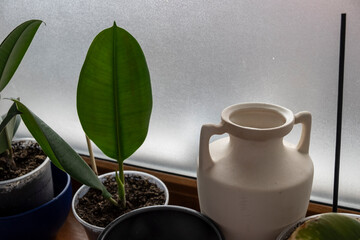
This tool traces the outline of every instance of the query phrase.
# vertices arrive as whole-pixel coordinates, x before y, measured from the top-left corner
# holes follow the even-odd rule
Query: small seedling
[[[152,107],[152,96],[149,71],[146,62],[145,57],[140,46],[134,37],[124,29],[117,27],[115,22],[112,27],[104,30],[97,35],[93,41],[88,51],[85,61],[81,70],[77,91],[77,109],[79,118],[82,126],[86,134],[100,149],[103,153],[109,157],[117,160],[119,168],[115,178],[118,186],[119,205],[125,209],[126,204],[124,170],[123,172],[123,162],[141,146],[147,135]]]

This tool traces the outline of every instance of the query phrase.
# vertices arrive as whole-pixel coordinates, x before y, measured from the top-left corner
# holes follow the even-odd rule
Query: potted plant
[[[5,129],[11,122],[13,118],[19,115],[32,135],[39,144],[45,153],[56,167],[66,172],[76,180],[83,184],[99,191],[103,197],[117,207],[122,206],[122,199],[118,205],[118,202],[112,196],[112,195],[106,188],[102,182],[85,162],[62,138],[35,114],[31,111],[18,99],[11,99],[13,103],[6,116],[0,124],[0,132],[5,131]],[[122,168],[121,168],[118,175],[116,176],[116,180],[119,185],[124,184],[125,175]],[[138,147],[139,141],[135,141],[132,146],[126,148],[135,151]],[[168,192],[166,188],[163,184],[158,185],[164,187],[165,203],[168,201]],[[120,154],[119,163],[125,160],[123,153]],[[151,102],[147,104],[147,108],[151,110]],[[149,85],[148,87],[148,93],[152,93]],[[117,188],[120,189],[124,189],[124,185]],[[144,128],[139,131],[144,133]],[[129,155],[129,150],[124,152]],[[142,137],[145,138],[147,131],[146,127],[145,136]],[[149,118],[144,120],[148,122]],[[139,104],[131,106],[139,106]],[[98,140],[94,140],[96,144]],[[149,117],[150,117],[150,112],[148,112]],[[122,117],[123,121],[126,118]],[[144,139],[142,139],[140,145]],[[123,149],[123,145],[120,147]],[[132,133],[129,134],[134,136]]]
[[[1,216],[6,216],[16,214],[38,206],[52,199],[53,197],[53,189],[51,177],[50,161],[41,151],[35,143],[28,142],[18,142],[12,146],[12,139],[20,123],[20,117],[14,115],[0,134],[0,192],[2,196],[0,199],[0,210]],[[41,23],[41,20],[31,20],[21,24],[8,35],[0,45],[0,54],[1,59],[0,64],[0,93],[4,89],[11,79],[20,63]],[[21,149],[26,147],[27,151]]]
[[[325,213],[308,217],[301,220],[285,229],[277,238],[277,240],[340,240],[338,239],[355,240],[360,239],[360,215],[353,214],[337,213]]]
[[[107,224],[120,215],[136,208],[149,205],[168,204],[168,192],[165,185],[158,179],[147,174],[135,172],[128,172],[123,170],[123,162],[139,148],[145,140],[148,129],[152,107],[152,98],[150,77],[145,58],[140,46],[134,37],[124,29],[117,27],[115,23],[112,27],[104,30],[95,37],[89,49],[79,77],[77,93],[77,108],[80,121],[86,134],[99,148],[104,154],[118,162],[118,171],[100,177],[101,181],[116,182],[114,189],[114,199],[103,194],[104,199],[99,199],[109,211],[116,214],[103,223],[85,221],[77,215],[82,212],[94,214],[95,221],[101,218],[97,210],[90,211],[80,209],[81,200],[85,194],[97,194],[88,192],[89,188],[83,187],[74,195],[73,204],[73,211],[75,216],[84,226],[90,239],[97,237]],[[137,207],[134,202],[130,201],[134,192],[126,195],[127,191],[132,191],[130,187],[126,187],[128,181],[134,182],[130,185],[141,183],[148,184],[145,188],[149,191],[151,184],[155,192],[151,194],[157,199],[162,198],[159,202],[149,203],[138,203]],[[103,208],[99,212],[106,213]]]
[[[0,125],[0,133],[5,135],[7,141],[6,145],[9,146],[8,139],[13,136],[17,125],[14,119],[20,116],[30,133],[41,147],[42,150],[57,168],[66,172],[80,182],[87,185],[102,191],[105,196],[111,196],[90,168],[85,162],[60,136],[27,107],[18,99],[10,99],[13,103],[4,117]],[[43,22],[40,20],[30,20],[20,25],[11,32],[1,45],[0,52],[1,61],[0,62],[1,77],[0,82],[0,92],[10,80],[19,64],[39,26]],[[10,148],[7,152],[11,152]]]
[[[11,118],[17,115],[20,115],[23,121],[32,135],[55,166],[67,173],[76,180],[81,183],[101,191],[104,196],[111,199],[111,195],[106,188],[87,164],[61,137],[44,122],[32,112],[22,103],[18,100],[12,99],[14,102],[7,115],[1,124],[0,131],[5,128],[4,126],[9,122]],[[27,237],[32,237],[36,238],[40,234],[44,235],[43,231],[39,231],[38,227],[41,225],[35,225],[32,232],[34,235],[27,234]],[[68,206],[63,206],[56,204],[56,200],[54,203],[59,211],[68,211],[70,208],[70,201],[68,201]],[[48,211],[46,216],[50,218],[50,221],[57,220],[53,212]],[[8,239],[19,239],[17,236]],[[10,216],[8,220],[13,221],[12,216]],[[15,234],[23,234],[20,230]],[[48,202],[39,207],[45,206],[50,202]],[[71,190],[69,195],[71,200]],[[68,178],[68,182],[70,183],[70,178]],[[69,187],[68,183],[65,187]],[[21,213],[20,217],[25,213]],[[67,213],[63,219],[65,220]],[[46,228],[44,231],[49,231]],[[0,222],[3,220],[1,217]]]
[[[0,238],[9,239],[18,239],[24,236],[29,237],[42,237],[49,238],[55,234],[65,220],[70,207],[71,192],[70,177],[66,174],[51,168],[50,160],[40,147],[39,144],[32,139],[24,139],[17,141],[12,140],[20,123],[20,118],[15,103],[9,109],[8,114],[1,116],[0,137],[0,230],[1,233]],[[1,93],[9,82],[16,71],[41,23],[41,20],[30,20],[21,24],[12,31],[4,40],[0,46],[0,91]],[[39,232],[36,226],[46,226],[46,230]],[[56,214],[56,219],[52,218]],[[53,173],[55,177],[53,180]]]

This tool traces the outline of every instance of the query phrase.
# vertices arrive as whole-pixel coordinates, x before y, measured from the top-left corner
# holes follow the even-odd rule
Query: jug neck
[[[240,137],[229,134],[230,142],[229,140],[230,147],[236,150],[237,151],[244,151],[242,150],[250,151],[254,148],[257,152],[260,148],[262,151],[266,151],[266,149],[277,149],[283,147],[283,137],[269,138],[271,139],[261,140],[252,140],[244,139]]]

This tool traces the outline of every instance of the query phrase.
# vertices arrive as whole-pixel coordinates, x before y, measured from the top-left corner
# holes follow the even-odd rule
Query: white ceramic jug
[[[311,125],[311,114],[307,112],[301,112],[295,115],[289,110],[280,106],[262,103],[247,103],[230,106],[222,112],[222,122],[218,125],[207,124],[202,127],[200,139],[200,147],[197,178],[198,190],[201,212],[213,219],[220,227],[226,240],[274,240],[281,230],[305,216],[309,201],[312,186],[313,174],[313,163],[308,154],[309,149]],[[302,123],[302,131],[299,143],[295,146],[283,141],[283,137],[291,131],[294,124]],[[228,133],[229,136],[215,141],[209,145],[209,140],[212,135]]]

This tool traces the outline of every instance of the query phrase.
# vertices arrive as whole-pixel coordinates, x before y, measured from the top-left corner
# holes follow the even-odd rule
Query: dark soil
[[[163,205],[165,202],[165,193],[154,184],[138,176],[129,176],[125,175],[126,206],[124,210],[112,204],[103,198],[100,190],[91,189],[80,199],[76,209],[77,214],[85,221],[93,225],[101,227],[106,227],[111,222],[121,215],[130,211],[141,207],[157,205]],[[117,186],[115,178],[109,176],[104,183],[109,192],[112,194],[114,199],[118,201]]]
[[[10,156],[6,152],[1,154],[0,155],[0,181],[5,180],[12,179],[24,175],[33,170],[43,163],[46,158],[46,156],[37,143],[29,141],[16,141],[18,142],[13,142],[12,146],[14,153],[14,159],[16,166],[15,170],[10,166],[8,160]]]

